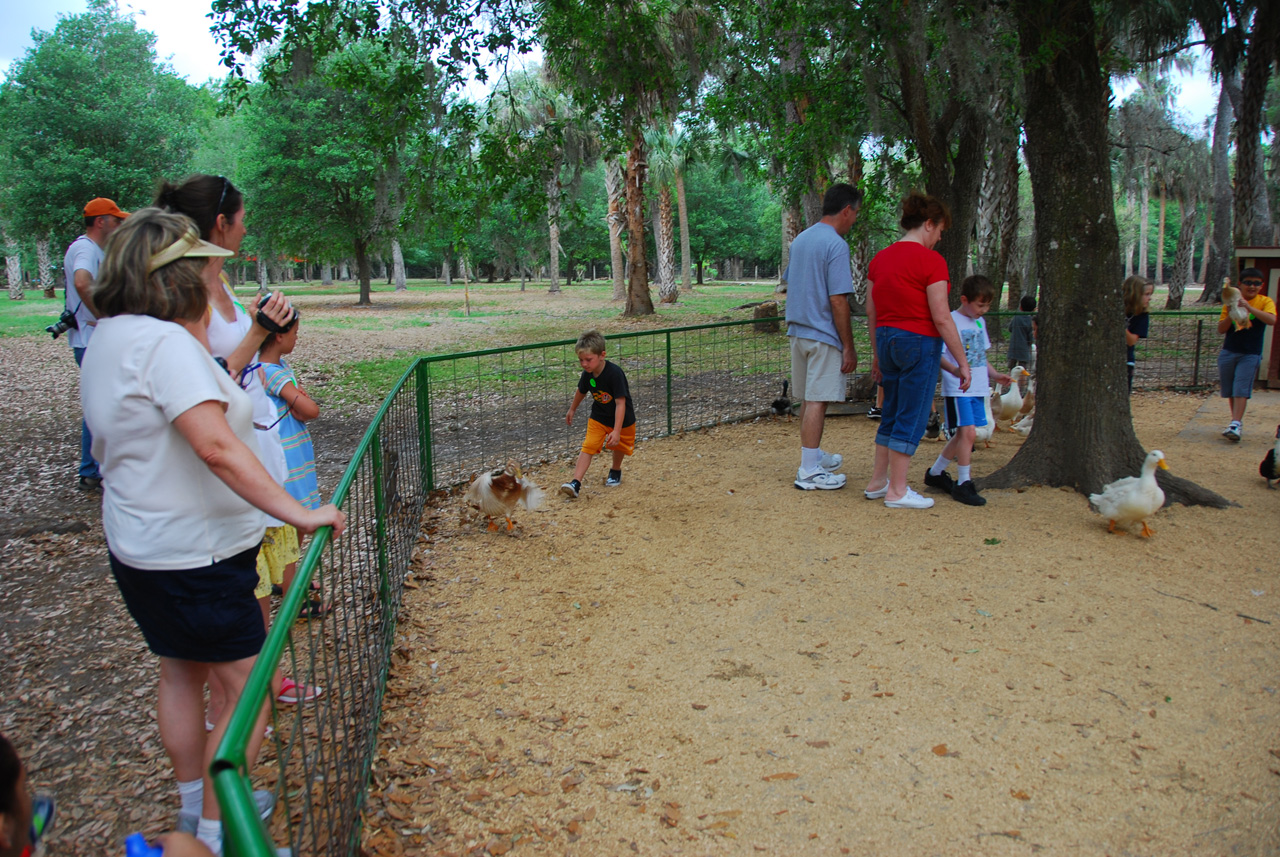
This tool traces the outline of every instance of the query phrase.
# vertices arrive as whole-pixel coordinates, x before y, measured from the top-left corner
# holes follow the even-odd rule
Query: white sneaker
[[[886,498],[884,502],[885,507],[890,508],[899,508],[924,509],[931,508],[934,504],[933,499],[924,497],[908,488],[905,494],[897,500],[890,500]]]
[[[828,490],[843,488],[847,479],[844,475],[831,473],[821,467],[809,473],[799,470],[794,484],[797,489],[806,490],[813,490],[817,489]]]
[[[841,454],[837,453],[824,453],[819,463],[820,468],[829,472],[833,472],[839,470],[843,464],[843,458]]]
[[[1222,434],[1227,439],[1238,442],[1241,437],[1241,423],[1234,421],[1233,420]]]

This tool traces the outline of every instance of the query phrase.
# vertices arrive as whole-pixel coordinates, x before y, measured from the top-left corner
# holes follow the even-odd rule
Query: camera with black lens
[[[50,333],[55,340],[62,334],[68,331],[79,327],[75,312],[69,309],[64,309],[56,323],[50,325],[45,328],[46,332]]]

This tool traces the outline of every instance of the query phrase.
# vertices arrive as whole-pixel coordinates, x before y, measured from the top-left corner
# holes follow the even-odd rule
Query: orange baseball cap
[[[109,215],[123,219],[129,216],[128,212],[121,211],[117,205],[113,200],[105,198],[95,198],[85,205],[84,212],[84,217],[93,217],[105,215]]]

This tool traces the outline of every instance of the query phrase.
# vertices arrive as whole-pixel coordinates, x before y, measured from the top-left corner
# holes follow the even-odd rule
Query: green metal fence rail
[[[275,843],[287,844],[296,855],[353,855],[359,848],[361,814],[372,765],[397,616],[428,493],[435,488],[462,484],[479,472],[514,457],[526,465],[570,459],[578,453],[587,416],[584,407],[571,427],[564,421],[580,372],[572,339],[554,342],[420,358],[400,377],[372,421],[331,499],[349,516],[345,535],[333,541],[327,528],[316,534],[279,609],[279,616],[295,616],[310,597],[332,601],[333,610],[320,619],[274,623],[213,763],[215,786],[224,817],[225,851],[233,857],[275,857]],[[607,336],[607,355],[627,372],[641,438],[653,438],[766,414],[789,374],[789,342],[777,319],[735,321]],[[1150,338],[1139,346],[1137,385],[1195,387],[1209,382],[1219,343],[1213,314],[1152,313]],[[251,780],[246,762],[256,714],[274,695],[270,686],[278,672],[324,690],[318,698],[288,706],[271,705],[272,736],[264,744]],[[274,789],[278,807],[265,824],[257,818],[253,787]],[[998,331],[1011,314],[991,313],[995,342],[991,361],[1004,366],[1007,343]],[[865,325],[854,322],[861,372],[870,365]]]

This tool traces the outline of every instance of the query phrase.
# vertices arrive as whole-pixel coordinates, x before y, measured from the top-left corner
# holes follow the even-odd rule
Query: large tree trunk
[[[954,92],[946,95],[950,100],[944,107],[935,108],[931,101],[939,97],[926,78],[927,59],[923,53],[924,39],[901,39],[894,43],[893,53],[899,76],[903,111],[919,154],[927,192],[942,201],[950,210],[952,222],[934,249],[945,258],[951,279],[951,305],[959,306],[959,292],[969,260],[970,241],[976,218],[976,204],[983,174],[988,122],[974,104]],[[911,15],[907,19],[922,27],[923,16]],[[951,117],[949,121],[940,121],[939,115]]]
[[[1120,259],[1111,183],[1108,136],[1109,84],[1097,51],[1098,38],[1092,5],[1068,0],[1019,0],[1012,5],[1017,19],[1026,96],[1026,154],[1032,185],[1036,217],[1036,253],[1043,282],[1037,380],[1037,418],[1031,434],[1010,462],[983,482],[985,487],[1009,487],[1033,483],[1070,487],[1087,495],[1116,478],[1137,474],[1145,453],[1132,428],[1124,364],[1122,299],[1117,275]],[[1225,505],[1226,501],[1183,480],[1161,480],[1171,501],[1199,500]]]
[[[356,270],[359,281],[360,295],[358,302],[358,306],[371,306],[371,268],[366,239],[362,236],[358,236],[354,242]]]
[[[624,202],[623,197],[624,182],[622,166],[618,156],[612,155],[605,160],[605,185],[608,198],[606,221],[609,234],[611,267],[611,272],[613,283],[613,300],[618,301],[624,300],[626,296],[626,289],[624,281],[624,263],[622,243],[622,233],[626,219],[623,209]]]
[[[633,133],[632,147],[628,154],[626,174],[626,212],[628,235],[629,278],[626,304],[623,315],[628,316],[638,316],[654,314],[654,309],[648,283],[648,268],[644,238],[644,186],[647,170],[645,146],[642,132],[637,128]]]
[[[1203,282],[1204,286],[1199,299],[1200,303],[1220,303],[1222,281],[1232,267],[1232,187],[1229,164],[1230,129],[1232,120],[1232,109],[1228,89],[1228,82],[1224,79],[1221,84],[1213,135],[1211,155],[1213,179],[1212,202],[1212,234],[1207,267]]]
[[[50,248],[51,242],[51,237],[46,237],[36,242],[37,260],[37,267],[44,298],[56,299],[56,287],[53,279]]]
[[[334,268],[332,264],[328,262],[323,262],[321,265],[321,285],[333,285],[334,281]]]
[[[798,207],[784,206],[781,213],[781,262],[779,270],[779,281],[775,291],[779,293],[787,293],[788,285],[785,275],[789,262],[790,247],[795,238],[805,228],[802,224],[803,216]]]
[[[1019,179],[1020,169],[1016,135],[1005,153],[1005,174],[1001,188],[999,215],[999,226],[1000,240],[998,257],[994,273],[998,284],[1013,279],[1010,270],[1018,238],[1019,220]],[[1011,308],[1017,308],[1017,303],[1010,303]]]
[[[683,170],[677,170],[675,176],[680,236],[681,289],[687,292],[693,290],[688,210]]]
[[[1192,258],[1195,240],[1196,203],[1194,198],[1179,199],[1181,221],[1172,277],[1170,278],[1168,295],[1165,310],[1181,310],[1184,294],[1191,276]]]
[[[1234,219],[1234,242],[1236,246],[1268,244],[1272,237],[1263,171],[1260,133],[1263,129],[1262,110],[1280,35],[1280,2],[1261,2],[1255,15],[1242,82],[1241,102],[1236,124],[1236,139]]]
[[[392,247],[395,291],[407,291],[406,272],[402,248],[398,239],[393,239]]]

